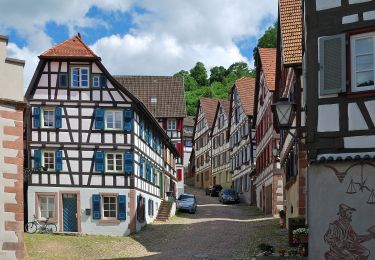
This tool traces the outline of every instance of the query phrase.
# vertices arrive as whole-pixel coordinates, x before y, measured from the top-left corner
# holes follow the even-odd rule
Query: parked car
[[[213,185],[213,186],[206,188],[206,195],[211,195],[209,196],[215,197],[219,195],[219,192],[224,188],[220,185]]]
[[[219,194],[219,201],[223,203],[239,203],[240,201],[240,199],[237,192],[232,189],[223,189]]]
[[[190,213],[195,213],[197,209],[197,201],[195,195],[191,194],[181,194],[176,202],[176,206],[177,210],[184,211],[186,211]]]

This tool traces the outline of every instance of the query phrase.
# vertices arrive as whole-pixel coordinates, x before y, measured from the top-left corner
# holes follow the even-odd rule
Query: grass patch
[[[131,237],[92,236],[71,236],[47,234],[25,234],[25,242],[27,259],[89,259],[112,258],[130,257],[134,256],[134,252],[139,251],[143,251],[143,246],[136,241]]]

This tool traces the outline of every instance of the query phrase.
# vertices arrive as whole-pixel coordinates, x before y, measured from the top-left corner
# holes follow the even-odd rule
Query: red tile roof
[[[79,34],[67,40],[56,45],[44,52],[39,56],[43,57],[84,57],[97,58],[96,54],[83,42]]]
[[[238,80],[236,80],[234,84],[237,89],[239,95],[243,106],[244,111],[247,116],[252,116],[253,114],[254,107],[255,87],[255,78],[245,77],[242,78]]]
[[[261,63],[268,89],[271,91],[275,91],[275,86],[276,66],[276,48],[259,48],[259,52]]]
[[[220,100],[220,103],[223,108],[224,112],[227,117],[229,117],[230,107],[230,101],[226,100]]]
[[[302,63],[302,0],[279,0],[279,7],[280,23],[283,53],[283,64],[288,65]]]
[[[217,106],[217,103],[220,101],[224,101],[219,99],[213,98],[201,97],[199,103],[202,108],[206,119],[207,119],[208,127],[209,128],[213,127],[213,123]]]

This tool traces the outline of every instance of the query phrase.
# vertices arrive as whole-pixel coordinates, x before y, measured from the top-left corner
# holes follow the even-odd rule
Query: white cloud
[[[68,3],[64,1],[26,1],[0,0],[2,8],[0,10],[0,34],[10,28],[16,29],[18,33],[26,39],[27,46],[22,49],[16,46],[10,45],[10,51],[15,57],[26,60],[25,81],[28,85],[37,61],[37,55],[52,46],[53,41],[45,30],[46,23],[52,21],[60,25],[67,25],[72,36],[79,28],[85,34],[84,28],[110,25],[111,21],[104,21],[91,18],[86,15],[91,6],[96,6],[105,11],[131,12],[134,26],[127,32],[98,39],[91,47],[99,55],[110,72],[114,74],[165,75],[170,75],[182,69],[189,69],[198,61],[202,61],[208,68],[218,65],[228,66],[234,62],[242,60],[252,63],[240,53],[239,47],[234,43],[238,40],[261,35],[262,21],[266,20],[271,21],[276,20],[277,8],[277,0],[265,0],[261,1],[253,0],[192,0],[188,1],[160,0],[156,1],[150,0],[111,0],[107,1],[99,0],[90,0],[86,1],[72,0]],[[137,12],[133,10],[143,10]]]

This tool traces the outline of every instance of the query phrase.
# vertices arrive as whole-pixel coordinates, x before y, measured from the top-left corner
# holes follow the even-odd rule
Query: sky
[[[190,70],[198,60],[203,62],[208,70],[214,66],[228,67],[235,62],[244,61],[253,67],[252,50],[256,46],[257,40],[277,18],[277,0],[118,0],[71,0],[67,1],[45,0],[0,0],[0,34],[9,37],[7,52],[8,57],[26,60],[24,84],[27,87],[35,70],[40,54],[51,47],[75,35],[79,32],[82,38],[97,55],[101,57],[103,63],[112,75],[172,75],[181,70]]]

